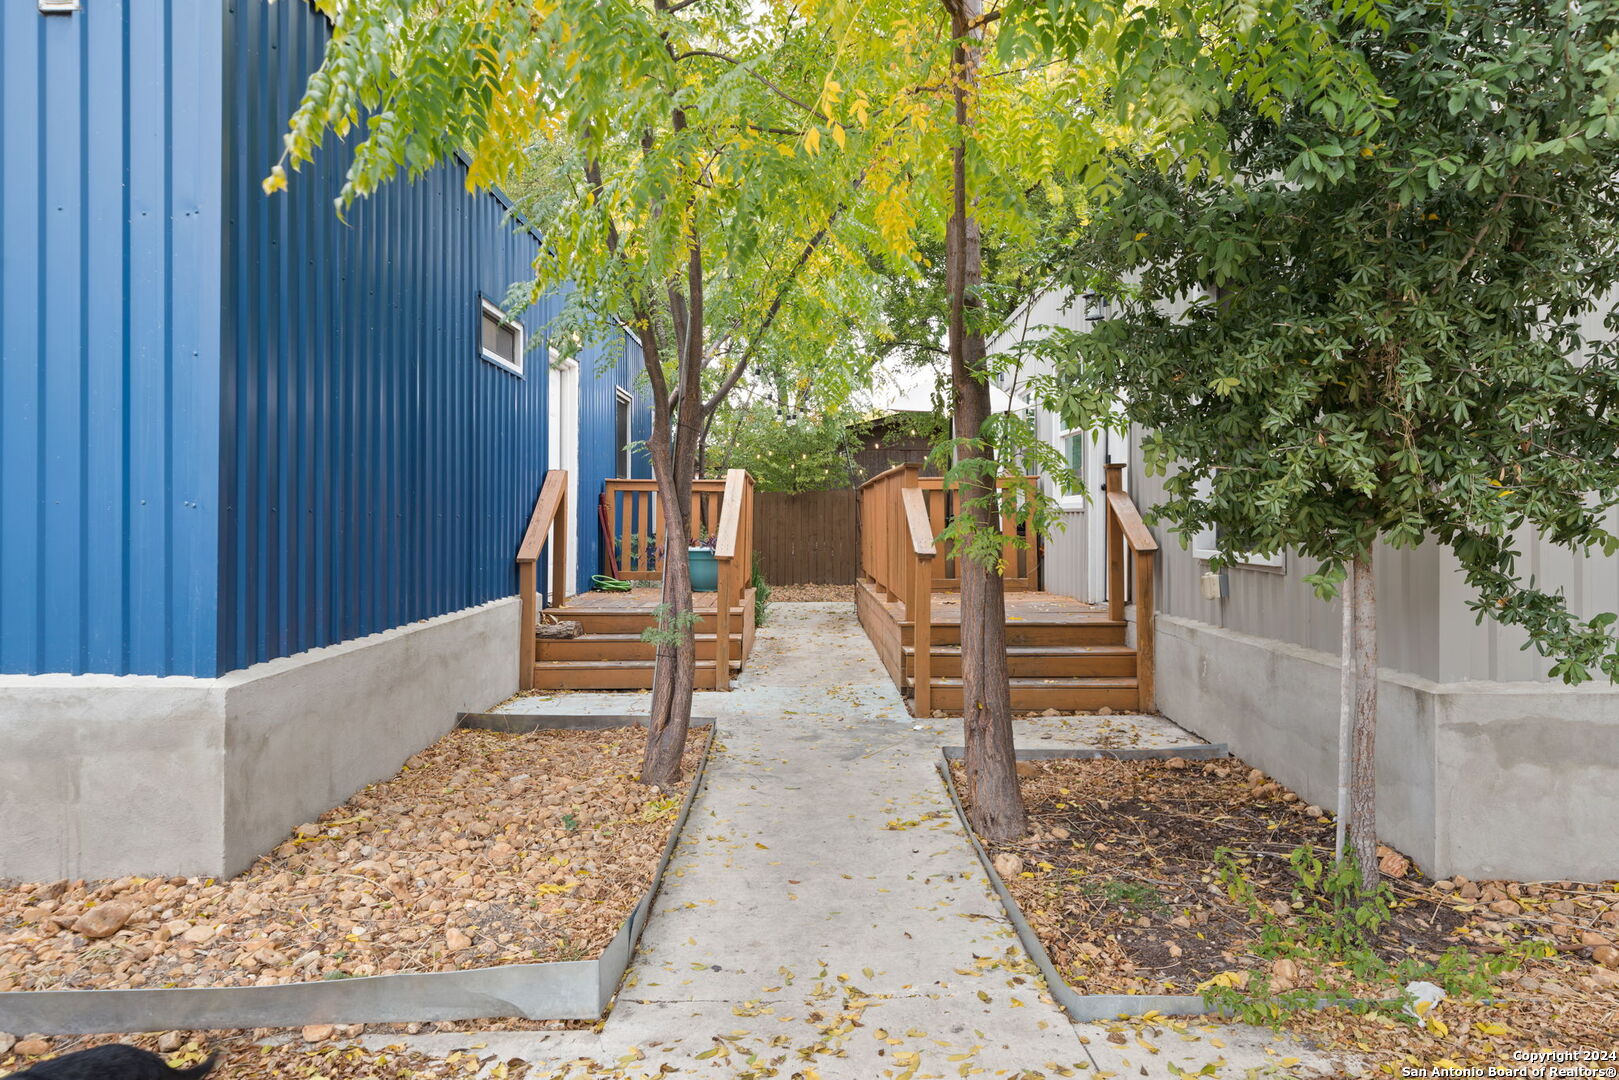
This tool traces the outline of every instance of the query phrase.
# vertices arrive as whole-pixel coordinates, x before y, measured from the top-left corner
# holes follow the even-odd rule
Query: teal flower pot
[[[691,587],[694,592],[716,592],[718,587],[718,565],[712,549],[694,547],[689,549],[689,556]]]

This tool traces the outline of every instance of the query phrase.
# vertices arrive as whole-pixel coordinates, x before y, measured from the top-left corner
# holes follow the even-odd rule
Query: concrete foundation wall
[[[397,770],[405,759],[453,727],[458,712],[486,710],[518,689],[519,601],[509,598],[256,666],[213,679],[50,675],[0,677],[0,875],[21,880],[163,874],[226,876],[238,873],[296,826]]]
[[[1432,874],[1486,878],[1598,880],[1619,877],[1619,851],[1612,824],[1619,819],[1619,692],[1608,686],[1569,688],[1548,684],[1435,683],[1383,669],[1380,680],[1377,741],[1379,835]],[[1162,713],[1208,740],[1227,742],[1233,752],[1309,800],[1330,809],[1336,805],[1339,672],[1337,656],[1161,613],[1157,619],[1157,703]]]

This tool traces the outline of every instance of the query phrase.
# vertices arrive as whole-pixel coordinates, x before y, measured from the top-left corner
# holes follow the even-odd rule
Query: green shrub
[[[771,589],[763,574],[758,553],[754,552],[753,566],[750,584],[755,591],[755,619],[756,625],[764,625],[768,614]]]

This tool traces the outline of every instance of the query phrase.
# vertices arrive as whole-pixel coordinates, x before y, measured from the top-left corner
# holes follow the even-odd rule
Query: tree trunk
[[[1353,721],[1355,713],[1355,649],[1354,593],[1357,563],[1352,559],[1346,566],[1346,574],[1340,593],[1342,622],[1341,633],[1341,665],[1338,756],[1338,787],[1336,808],[1334,860],[1344,859],[1347,846],[1347,825],[1350,813],[1349,800]]]
[[[662,368],[662,355],[653,319],[648,315],[641,320],[644,361],[652,386],[654,402],[653,431],[647,446],[658,488],[662,581],[662,601],[647,744],[640,777],[643,783],[668,789],[680,780],[682,756],[688,732],[695,675],[695,621],[688,552],[691,533],[689,516],[701,421],[697,406],[702,332],[689,321],[702,318],[700,283],[690,308],[673,290],[669,299],[673,325],[688,332],[675,334],[679,403],[673,408]],[[700,258],[693,257],[690,273],[701,276]]]
[[[682,497],[668,449],[654,456],[654,472],[658,480],[661,520],[662,612],[657,643],[648,737],[640,778],[643,783],[664,788],[673,787],[681,779],[681,761],[688,732],[695,677],[694,609],[689,565],[689,525],[685,508],[690,507],[690,484]]]
[[[1004,581],[999,566],[964,557],[959,562],[965,759],[974,828],[988,840],[1005,841],[1024,835],[1026,816],[1016,771],[1005,635]],[[968,214],[966,159],[970,83],[977,78],[982,30],[974,25],[981,13],[981,0],[959,0],[950,10],[954,39],[953,90],[958,138],[952,161],[953,208],[948,228],[947,275],[949,298],[949,340],[955,407],[955,432],[960,460],[992,457],[990,450],[976,443],[990,410],[988,385],[982,369],[987,344],[977,317],[982,302],[976,292],[981,280],[981,241],[977,219]],[[961,512],[971,516],[973,531],[1000,531],[994,474],[967,479],[961,486]]]
[[[1377,652],[1375,586],[1372,553],[1369,549],[1355,559],[1353,567],[1353,620],[1355,687],[1352,745],[1349,835],[1363,890],[1370,891],[1380,882],[1377,854],[1375,739],[1377,711]]]

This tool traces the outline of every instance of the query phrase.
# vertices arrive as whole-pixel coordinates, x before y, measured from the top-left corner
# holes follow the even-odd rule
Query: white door
[[[568,474],[568,519],[558,525],[569,530],[567,556],[567,580],[564,586],[564,593],[570,593],[577,587],[579,535],[575,523],[585,519],[579,503],[579,366],[576,360],[561,361],[553,351],[549,367],[548,422],[548,468],[566,469]]]

